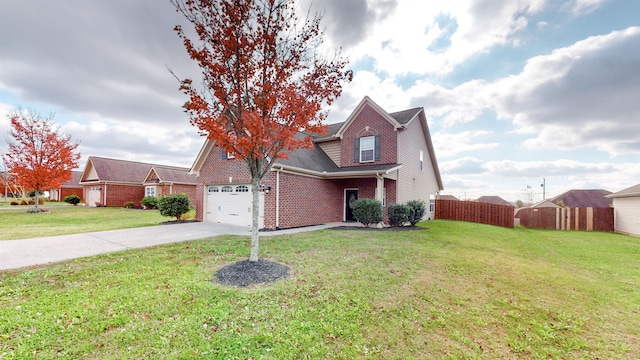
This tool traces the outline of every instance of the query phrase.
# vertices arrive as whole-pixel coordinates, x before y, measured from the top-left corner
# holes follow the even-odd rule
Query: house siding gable
[[[360,137],[380,135],[380,160],[374,161],[373,164],[390,164],[397,163],[398,158],[397,151],[397,134],[393,125],[372,107],[366,104],[354,120],[345,131],[341,142],[340,167],[372,165],[372,162],[364,163],[359,162],[354,154],[354,142]]]
[[[341,158],[341,140],[330,141],[326,142],[318,143],[318,145],[337,166],[340,166]]]
[[[397,198],[399,203],[403,203],[410,200],[423,200],[428,209],[431,195],[435,196],[439,192],[438,182],[434,170],[434,165],[431,160],[424,130],[421,123],[422,119],[415,119],[408,124],[406,130],[399,131],[398,138],[398,162],[403,165],[398,171],[398,191]],[[423,150],[423,171],[419,169],[420,151]],[[427,214],[431,218],[433,218],[433,214]]]
[[[615,231],[618,232],[638,236],[640,236],[640,196],[638,197],[631,197],[613,198]]]

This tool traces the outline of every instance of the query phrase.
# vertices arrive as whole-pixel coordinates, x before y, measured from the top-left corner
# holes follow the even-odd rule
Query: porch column
[[[382,204],[383,199],[384,179],[382,176],[378,175],[376,175],[377,185],[375,195],[376,200],[380,201]]]

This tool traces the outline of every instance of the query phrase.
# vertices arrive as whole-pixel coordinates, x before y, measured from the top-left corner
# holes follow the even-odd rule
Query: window
[[[434,195],[430,195],[429,208],[429,212],[432,213],[435,211],[435,197]]]
[[[376,135],[374,136],[370,136],[358,138],[355,138],[353,143],[354,147],[353,158],[354,163],[363,162],[370,162],[377,161],[381,160],[381,135]]]
[[[221,192],[233,192],[233,190],[232,186],[226,185],[221,188]]]
[[[249,190],[247,186],[243,185],[240,185],[236,187],[236,192],[248,192]]]
[[[156,195],[155,186],[149,186],[145,187],[145,196],[154,196]]]
[[[424,155],[423,150],[420,150],[419,155],[419,170],[422,171],[423,171]]]
[[[209,186],[208,188],[208,192],[210,193],[219,192],[219,188],[216,186]]]
[[[360,162],[374,162],[375,136],[369,136],[360,138]]]

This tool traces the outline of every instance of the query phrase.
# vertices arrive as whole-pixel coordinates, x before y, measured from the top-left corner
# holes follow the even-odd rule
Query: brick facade
[[[194,206],[196,198],[196,185],[178,184],[169,185],[167,184],[162,184],[160,187],[160,196],[164,195],[173,194],[178,194],[183,193],[187,195],[189,199],[192,206]]]
[[[127,185],[107,184],[102,186],[102,191],[105,191],[106,186],[106,202],[103,206],[111,206],[116,207],[123,206],[127,202],[132,201],[137,205],[135,206],[140,206],[139,202],[145,195],[145,187],[137,185]]]
[[[275,170],[268,174],[263,181],[263,185],[271,187],[269,193],[264,195],[264,228],[268,229],[297,227],[343,221],[345,204],[344,193],[345,189],[358,189],[358,198],[374,198],[377,182],[375,178],[364,178],[341,180],[328,180],[284,172],[279,173]],[[201,170],[194,200],[197,220],[204,221],[204,203],[206,199],[205,187],[209,185],[244,184],[251,182],[244,162],[236,159],[228,160],[222,158],[220,149],[214,147]],[[387,197],[387,204],[395,204],[396,180],[385,179],[385,185]],[[279,188],[279,206],[276,211],[276,200]],[[389,221],[384,206],[385,222]],[[276,221],[276,213],[280,219]],[[232,183],[228,182],[231,175]]]
[[[357,166],[365,166],[375,164],[392,164],[397,162],[397,134],[394,128],[383,116],[373,109],[369,104],[364,107],[345,132],[342,139],[341,160],[340,167]],[[354,141],[361,137],[374,136],[379,134],[381,138],[381,154],[379,161],[362,163],[358,162],[354,162]]]

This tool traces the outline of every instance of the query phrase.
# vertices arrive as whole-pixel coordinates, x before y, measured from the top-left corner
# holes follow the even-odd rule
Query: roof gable
[[[154,166],[159,167],[164,167],[166,166],[139,162],[124,160],[106,158],[90,156],[84,170],[81,178],[81,182],[91,182],[95,181],[104,182],[112,182],[134,184],[143,184],[150,171]]]
[[[156,180],[160,183],[171,183],[192,184],[196,184],[196,177],[190,173],[188,168],[154,165],[150,170],[144,181],[146,183]]]
[[[381,116],[394,127],[395,130],[402,128],[403,124],[399,122],[393,117],[374,102],[366,95],[363,99],[354,110],[347,119],[333,135],[333,137],[342,139],[342,138],[349,127],[358,117],[364,108],[370,107]],[[331,132],[328,133],[331,135]]]

